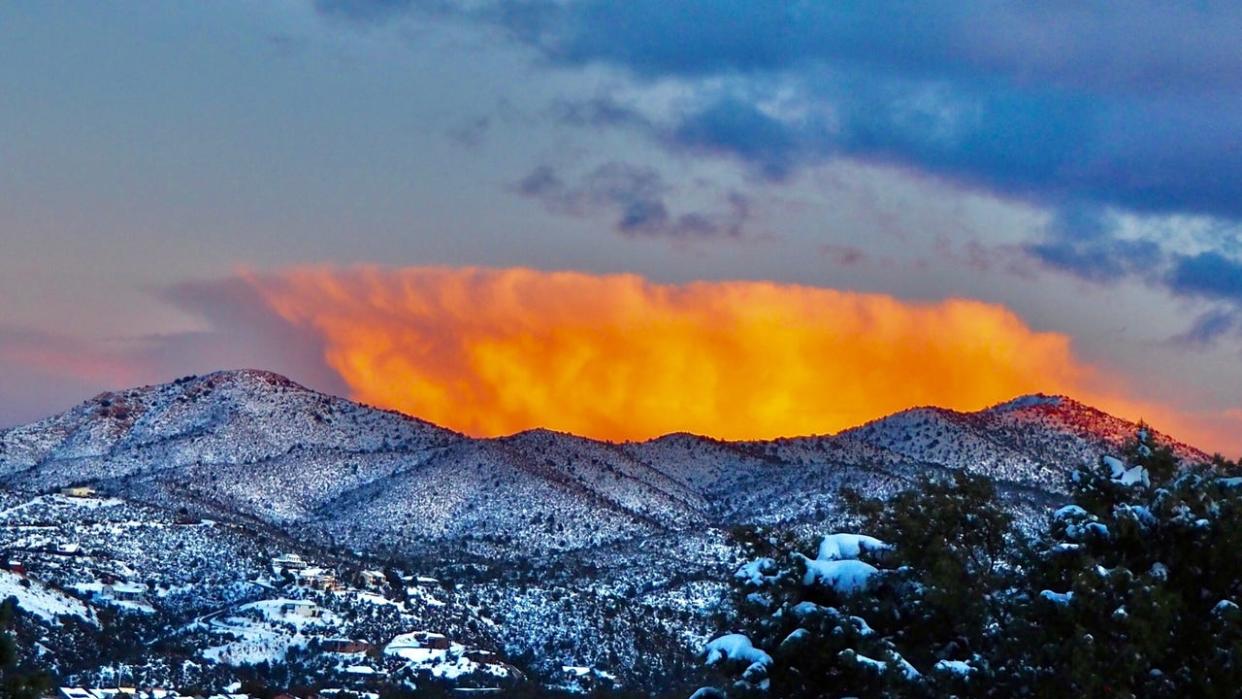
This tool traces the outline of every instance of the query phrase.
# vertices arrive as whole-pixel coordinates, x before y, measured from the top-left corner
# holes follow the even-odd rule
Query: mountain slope
[[[835,509],[842,487],[879,495],[902,487],[921,473],[962,468],[989,476],[1021,497],[1052,498],[1062,490],[1067,471],[1106,452],[1118,452],[1137,426],[1064,397],[1027,396],[971,414],[931,407],[907,410],[836,435],[733,443],[681,433],[638,443],[612,444],[539,429],[497,439],[472,439],[413,418],[317,393],[273,373],[247,370],[222,372],[98,396],[60,415],[0,433],[0,481],[11,488],[42,491],[77,483],[91,483],[108,492],[170,509],[262,522],[325,543],[392,554],[412,554],[449,546],[491,556],[591,548],[645,536],[748,521],[791,522],[822,518]],[[1202,453],[1157,434],[1188,460],[1206,459]]]
[[[370,408],[347,400],[314,392],[272,372],[244,370],[219,372],[199,377],[189,377],[169,383],[101,394],[60,415],[0,433],[0,475],[14,482],[52,482],[42,465],[53,464],[56,477],[76,470],[81,478],[117,477],[194,463],[251,463],[280,456],[294,448],[329,448],[366,454],[391,449],[409,452],[446,445],[461,438],[455,433],[398,413]]]
[[[1120,452],[1135,435],[1139,426],[1062,396],[1033,395],[1021,397],[971,414],[937,408],[914,408],[847,431],[835,438],[839,442],[858,442],[893,453],[900,460],[928,462],[979,473],[1000,480],[1059,491],[1064,487],[1064,473],[1080,464],[1097,460],[1101,454]],[[1154,431],[1156,441],[1170,445],[1178,456],[1187,461],[1208,461],[1207,454]]]
[[[353,639],[379,649],[404,634],[427,631],[445,635],[493,670],[502,655],[550,687],[563,685],[565,668],[619,675],[627,686],[658,690],[698,650],[730,604],[727,581],[743,560],[728,528],[740,524],[784,525],[809,536],[840,525],[843,489],[881,497],[909,487],[922,475],[964,469],[989,475],[1021,522],[1038,527],[1048,507],[1060,501],[1068,471],[1105,453],[1119,454],[1139,427],[1063,397],[1028,396],[973,413],[917,407],[835,435],[732,443],[684,433],[618,445],[540,429],[494,439],[472,439],[419,420],[320,394],[266,371],[229,371],[98,396],[58,416],[0,433],[0,550],[26,572],[5,573],[0,583],[19,597],[27,659],[93,682],[114,683],[117,663],[142,668],[138,682],[153,686],[209,686],[220,692],[236,679],[238,663],[294,658],[310,679],[371,691],[348,670],[362,658],[300,648],[308,639]],[[294,552],[341,584],[328,589],[280,570],[272,560]],[[263,619],[254,609],[285,609],[289,600],[323,610],[322,621]],[[89,484],[100,492],[94,498],[48,493],[71,484]],[[1188,460],[1206,459],[1203,453],[1152,432]],[[374,669],[400,673],[402,661],[379,654]],[[487,687],[499,679],[477,671],[466,686]]]

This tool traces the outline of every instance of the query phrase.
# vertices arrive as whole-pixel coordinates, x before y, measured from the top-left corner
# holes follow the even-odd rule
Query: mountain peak
[[[349,459],[351,454],[403,454],[406,460],[419,459],[424,450],[478,441],[398,412],[377,409],[309,389],[280,374],[259,369],[232,369],[179,378],[172,382],[104,393],[62,414],[0,433],[0,476],[31,470],[25,477],[35,487],[60,482],[53,469],[35,469],[42,463],[72,464],[75,478],[89,473],[117,477],[194,464],[237,464],[279,458],[291,453],[335,454],[332,459]],[[868,460],[893,466],[928,463],[989,473],[1005,472],[1054,490],[1063,487],[1061,471],[1117,450],[1134,437],[1138,426],[1061,395],[1038,393],[1020,396],[973,413],[930,407],[908,409],[832,436],[753,440],[737,444],[745,453],[782,454],[792,463]],[[532,429],[493,441],[534,454],[586,454],[607,444],[549,429]],[[608,444],[609,449],[637,451],[663,459],[692,460],[711,451],[709,438],[676,433],[644,442]],[[1204,453],[1157,433],[1156,438],[1171,445],[1180,458],[1205,461]],[[604,459],[593,453],[585,459]]]
[[[921,474],[959,470],[987,475],[1016,497],[1052,501],[1064,494],[1070,470],[1118,451],[1136,434],[1137,426],[1060,396],[1026,395],[974,413],[932,408],[910,409],[836,435],[726,443],[682,433],[642,442],[608,443],[540,428],[497,439],[474,439],[401,415],[309,390],[276,373],[247,369],[224,371],[105,394],[68,412],[0,434],[0,484],[40,492],[86,482],[108,493],[215,516],[238,516],[276,526],[303,528],[321,538],[365,550],[381,545],[386,553],[424,554],[445,541],[506,542],[486,555],[512,555],[512,548],[569,550],[734,521],[800,522],[838,507],[842,487],[880,494]],[[1177,455],[1198,460],[1202,453],[1184,446]]]
[[[459,437],[456,433],[399,413],[379,410],[309,389],[275,372],[242,368],[183,377],[170,382],[102,393],[64,413],[0,433],[0,466],[9,474],[51,461],[75,460],[85,473],[93,463],[107,464],[110,477],[129,475],[191,463],[236,463],[276,457],[297,449],[332,449],[344,452],[376,452],[451,442]],[[51,473],[30,473],[36,484]],[[142,451],[142,458],[117,458]]]
[[[1066,395],[1053,395],[1040,393],[1022,395],[1001,403],[992,406],[986,409],[988,411],[1001,412],[999,411],[1018,410],[1041,406],[1059,407],[1067,403],[1076,403]]]
[[[86,406],[108,406],[119,400],[129,400],[168,393],[193,394],[218,387],[233,386],[243,386],[254,390],[275,389],[294,390],[310,393],[317,393],[276,372],[256,369],[229,369],[215,371],[205,374],[184,376],[167,382],[101,392],[88,400],[78,408]]]
[[[270,370],[247,368],[219,370],[201,376],[201,378],[208,380],[241,381],[257,381],[272,385],[308,389],[285,376]]]

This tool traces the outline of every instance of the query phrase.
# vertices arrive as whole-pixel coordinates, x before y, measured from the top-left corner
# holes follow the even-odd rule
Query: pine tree
[[[1242,483],[1222,476],[1234,468],[1222,460],[1215,467],[1179,465],[1169,450],[1148,445],[1145,427],[1126,451],[1128,459],[1121,467],[1107,461],[1076,472],[1071,484],[1075,503],[1052,514],[1047,534],[1027,563],[1026,601],[1015,610],[1014,632],[1002,676],[1009,687],[1029,689],[1037,695],[1068,691],[1076,696],[1235,697],[1242,680],[1237,603],[1242,592],[1242,563],[1237,554],[1242,541]],[[1134,477],[1140,467],[1144,478]]]
[[[0,603],[0,632],[0,696],[4,699],[38,699],[52,686],[51,678],[47,673],[39,670],[21,667],[16,640],[10,630],[17,620],[18,612],[17,600],[12,596]]]
[[[875,536],[840,534],[826,537],[815,560],[801,554],[815,542],[799,541],[788,533],[762,529],[735,529],[733,539],[752,560],[738,571],[735,603],[741,614],[732,622],[763,655],[710,656],[721,673],[717,695],[729,697],[769,696],[792,697],[853,696],[864,697],[923,697],[946,693],[970,696],[988,671],[982,650],[987,646],[999,602],[993,594],[1005,576],[1004,556],[1012,527],[1011,519],[997,503],[994,488],[984,479],[959,472],[947,478],[925,480],[909,491],[886,501],[847,498],[863,531]],[[862,587],[825,585],[819,574],[821,562],[854,558],[879,566]]]
[[[988,480],[962,473],[925,481],[884,501],[847,497],[859,529],[872,536],[828,536],[814,559],[804,554],[816,544],[779,529],[740,528],[731,537],[750,560],[737,572],[734,606],[739,612],[721,629],[734,632],[707,647],[718,684],[700,692],[699,697],[950,697],[1236,697],[1242,681],[1242,464],[1217,457],[1209,465],[1185,465],[1143,425],[1118,457],[1110,456],[1076,470],[1068,483],[1072,503],[1051,513],[1044,529],[1020,535]],[[827,563],[853,558],[851,570],[865,571],[865,585],[833,585]]]

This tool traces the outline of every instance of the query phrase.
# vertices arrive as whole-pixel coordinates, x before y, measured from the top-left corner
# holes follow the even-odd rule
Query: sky
[[[410,412],[477,435],[543,426],[619,440],[685,429],[730,438],[829,432],[914,404],[976,409],[1023,392],[1063,392],[1232,456],[1242,454],[1242,143],[1242,11],[1235,3],[1019,3],[520,0],[310,0],[84,3],[18,0],[0,5],[0,427],[65,410],[93,393],[224,368],[270,368],[318,389]]]

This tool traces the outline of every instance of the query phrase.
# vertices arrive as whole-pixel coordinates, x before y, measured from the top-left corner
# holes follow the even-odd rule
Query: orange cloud
[[[1006,307],[961,298],[921,304],[887,296],[764,282],[699,282],[681,285],[656,284],[634,275],[598,275],[518,269],[448,268],[314,268],[243,276],[284,320],[322,335],[327,363],[342,376],[357,400],[400,410],[479,437],[544,427],[612,440],[643,438],[684,430],[732,440],[833,432],[917,404],[974,410],[1031,391],[1067,393],[1126,415],[1177,418],[1174,413],[1091,389],[1103,381],[1100,373],[1076,360],[1066,335],[1034,331]]]

